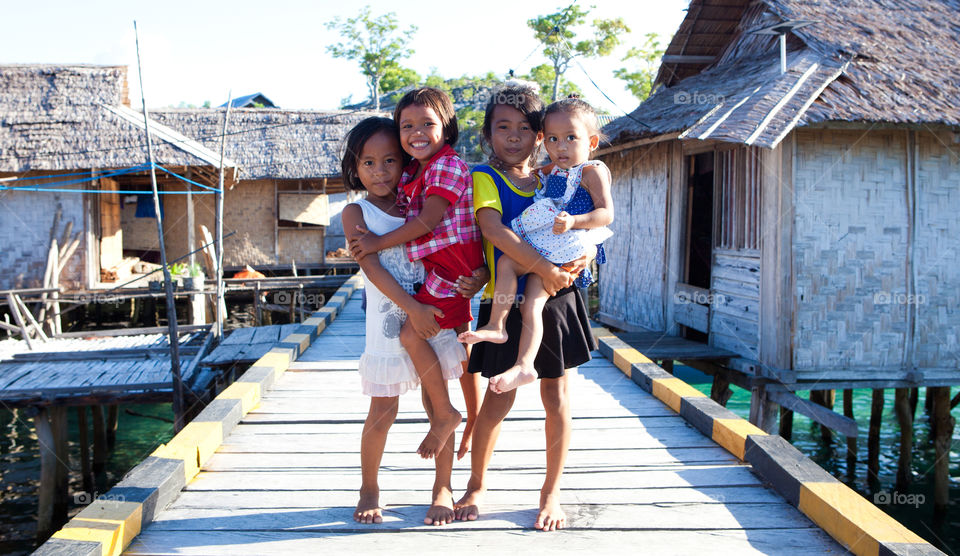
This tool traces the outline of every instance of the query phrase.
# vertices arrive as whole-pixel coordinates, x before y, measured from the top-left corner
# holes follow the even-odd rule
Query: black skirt
[[[558,378],[564,375],[565,369],[576,367],[591,360],[590,352],[597,348],[589,325],[588,314],[581,295],[574,286],[562,290],[547,300],[543,312],[544,333],[542,342],[534,364],[540,378]],[[508,341],[502,344],[483,342],[473,345],[468,367],[468,372],[479,373],[488,378],[503,373],[515,364],[518,355],[521,326],[521,315],[519,307],[515,305],[508,315],[506,323]],[[492,300],[485,300],[480,303],[477,326],[483,326],[489,321],[492,304]]]

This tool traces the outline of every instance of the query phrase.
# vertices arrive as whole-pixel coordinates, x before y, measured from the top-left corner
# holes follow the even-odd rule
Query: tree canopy
[[[639,67],[632,70],[625,67],[615,70],[613,75],[626,82],[625,87],[642,103],[653,91],[653,86],[660,60],[665,50],[660,47],[659,36],[652,32],[645,35],[646,40],[642,46],[630,48],[622,61],[635,60],[640,62]]]
[[[379,110],[379,100],[385,81],[391,85],[408,82],[412,77],[414,82],[419,81],[419,77],[414,71],[400,67],[399,60],[409,57],[414,52],[408,46],[413,33],[418,29],[414,25],[404,32],[397,32],[398,24],[395,12],[373,17],[369,6],[365,6],[356,17],[343,19],[336,17],[325,25],[328,29],[336,30],[344,40],[336,44],[327,46],[327,50],[332,56],[357,61],[366,79],[375,108]],[[392,90],[398,87],[393,87],[386,90]]]
[[[578,56],[591,57],[608,56],[621,42],[621,36],[631,31],[622,18],[606,19],[594,19],[591,25],[593,29],[592,37],[577,40],[579,27],[585,23],[591,10],[572,4],[557,12],[528,20],[528,25],[534,32],[535,37],[544,47],[543,53],[549,62],[553,73],[552,100],[557,100],[560,89],[560,80],[568,68],[571,61]]]

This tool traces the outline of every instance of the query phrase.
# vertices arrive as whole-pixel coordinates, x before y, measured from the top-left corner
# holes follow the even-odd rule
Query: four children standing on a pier
[[[600,141],[596,115],[588,104],[571,98],[544,109],[536,93],[530,87],[509,87],[492,96],[486,108],[483,137],[492,150],[490,164],[477,167],[472,174],[453,149],[459,131],[452,103],[443,91],[426,87],[406,94],[396,106],[393,122],[384,118],[367,118],[349,132],[342,164],[346,187],[367,190],[367,198],[344,208],[343,221],[350,247],[367,280],[366,346],[360,362],[361,387],[372,399],[361,442],[362,487],[354,519],[367,524],[382,521],[377,475],[388,431],[397,414],[398,395],[420,383],[431,430],[416,451],[424,458],[435,457],[436,473],[432,502],[423,522],[440,526],[455,519],[477,520],[488,466],[501,423],[514,402],[517,387],[541,378],[541,395],[546,413],[547,467],[535,526],[546,531],[564,527],[566,517],[558,502],[559,483],[572,430],[566,370],[588,361],[594,345],[583,301],[573,283],[583,287],[593,280],[585,268],[594,255],[602,262],[602,243],[613,216],[609,173],[601,163],[587,160]],[[462,415],[452,406],[445,381],[459,377],[469,415],[458,455],[462,458],[472,443],[470,480],[465,495],[454,504],[450,480],[453,461],[454,434]],[[470,333],[470,298],[490,279],[480,309],[481,328]],[[551,164],[537,173],[534,168],[545,133]],[[455,336],[467,344],[480,342],[469,357],[469,373],[461,374],[466,353]],[[480,404],[479,376],[491,379]],[[526,278],[523,300],[513,299]]]

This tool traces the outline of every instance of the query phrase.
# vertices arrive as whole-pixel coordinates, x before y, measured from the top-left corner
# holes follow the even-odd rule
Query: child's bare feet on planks
[[[498,375],[490,378],[489,385],[490,390],[497,394],[501,394],[533,382],[537,379],[537,371],[531,366],[519,364]]]
[[[430,430],[416,451],[422,458],[427,459],[435,457],[437,453],[443,446],[462,420],[462,415],[451,405],[448,411],[444,412],[443,416],[437,415],[431,422]]]

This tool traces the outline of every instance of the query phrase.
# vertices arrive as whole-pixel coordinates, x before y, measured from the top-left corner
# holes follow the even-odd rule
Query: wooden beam
[[[676,55],[664,55],[662,58],[662,63],[669,64],[705,64],[710,63],[716,60],[716,56]]]
[[[859,432],[856,421],[835,412],[821,405],[802,399],[786,389],[770,386],[767,393],[768,397],[773,401],[795,412],[806,416],[812,420],[830,429],[835,430],[847,437],[856,438]]]

